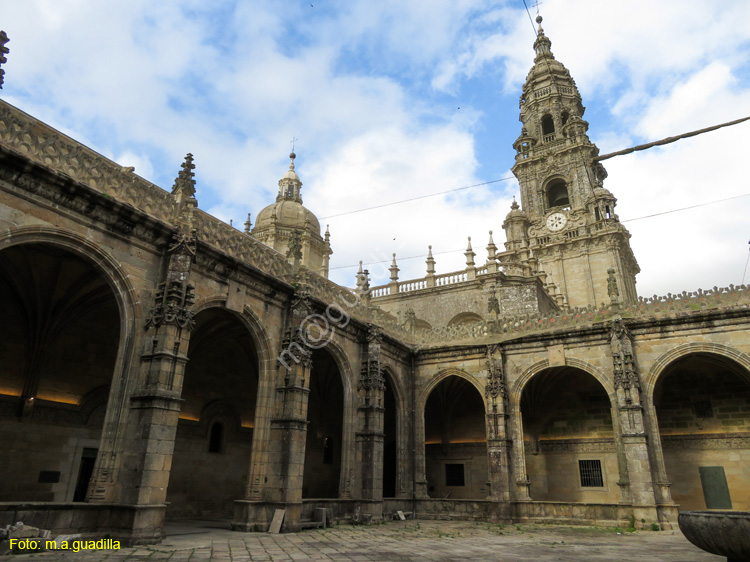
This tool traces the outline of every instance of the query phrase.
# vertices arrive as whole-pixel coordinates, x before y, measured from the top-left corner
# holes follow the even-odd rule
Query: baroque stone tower
[[[582,119],[585,109],[575,82],[564,65],[555,59],[541,25],[542,18],[538,17],[539,28],[534,46],[536,54],[534,65],[528,74],[520,99],[521,134],[514,144],[517,154],[512,170],[520,183],[521,209],[515,202],[503,225],[506,232],[506,250],[501,256],[503,263],[527,266],[545,276],[565,298],[565,304],[572,307],[582,307],[611,301],[628,302],[636,299],[635,276],[640,270],[629,244],[630,235],[615,213],[616,198],[601,184],[606,176],[603,166],[594,160],[600,151],[587,137],[588,123]],[[616,287],[608,278],[616,280]]]

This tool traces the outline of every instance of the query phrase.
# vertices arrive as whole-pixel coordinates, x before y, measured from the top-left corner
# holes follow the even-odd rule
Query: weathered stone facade
[[[18,521],[57,532],[74,531],[143,543],[159,541],[164,517],[199,516],[231,517],[235,530],[265,529],[277,508],[286,509],[284,529],[297,530],[321,506],[341,520],[360,512],[378,518],[401,508],[420,517],[549,522],[675,527],[677,508],[750,507],[750,288],[744,286],[641,300],[634,291],[637,266],[595,155],[599,152],[587,137],[580,96],[567,70],[555,60],[540,27],[535,64],[524,86],[515,172],[521,184],[521,206],[514,204],[504,223],[507,249],[499,254],[490,234],[486,264],[478,266],[469,244],[466,270],[438,275],[430,252],[424,279],[399,281],[395,257],[390,284],[370,288],[367,271],[360,271],[353,291],[326,280],[330,242],[299,198],[300,181],[292,165],[281,181],[278,201],[242,233],[199,210],[191,155],[187,155],[170,194],[0,100],[0,388],[0,437],[6,461],[0,468],[0,525]]]

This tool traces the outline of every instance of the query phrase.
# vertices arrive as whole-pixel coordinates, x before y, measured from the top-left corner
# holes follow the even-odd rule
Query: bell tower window
[[[569,207],[570,204],[566,182],[560,179],[559,179],[551,182],[547,188],[548,208],[558,207]]]
[[[555,130],[554,121],[551,115],[547,114],[548,115],[543,116],[541,121],[543,138],[544,142],[548,142],[555,139]]]

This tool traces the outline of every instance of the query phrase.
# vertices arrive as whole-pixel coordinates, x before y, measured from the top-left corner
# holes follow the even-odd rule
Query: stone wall
[[[539,451],[533,452],[529,446],[526,450],[526,465],[530,482],[530,491],[532,499],[538,501],[556,501],[598,503],[616,503],[620,498],[620,492],[618,487],[619,471],[613,438],[601,439],[541,441]],[[600,460],[604,486],[600,487],[585,487],[581,485],[579,466],[581,460]]]
[[[208,426],[182,419],[178,426],[167,497],[168,504],[167,517],[195,517],[230,518],[233,513],[233,501],[243,497],[250,463],[252,439],[252,429],[238,430],[230,426],[225,428],[225,435],[219,451],[209,452],[209,436],[206,430]]]
[[[23,422],[5,418],[0,423],[0,442],[2,446],[3,467],[0,480],[0,497],[5,501],[69,502],[73,500],[84,448],[98,449],[101,432],[101,425],[79,426],[57,423],[53,424],[30,421]],[[40,482],[42,472],[47,472],[53,481]]]
[[[440,444],[429,444],[425,445],[427,461],[427,472],[428,494],[433,498],[470,499],[482,499],[488,496],[488,481],[487,448],[486,443],[451,443],[447,448]],[[446,482],[446,464],[463,465],[464,486],[448,486]]]

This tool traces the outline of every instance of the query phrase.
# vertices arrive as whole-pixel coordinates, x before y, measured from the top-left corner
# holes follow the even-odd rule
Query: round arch
[[[201,312],[211,308],[217,308],[225,310],[233,315],[241,322],[245,325],[249,332],[253,343],[257,350],[259,362],[261,366],[261,381],[264,370],[262,366],[267,364],[272,357],[271,351],[272,347],[270,339],[259,318],[249,305],[245,305],[241,313],[230,309],[226,308],[227,295],[219,293],[204,297],[198,300],[192,309],[196,315]]]
[[[717,355],[734,361],[743,367],[748,374],[744,376],[748,383],[750,383],[750,356],[734,348],[722,344],[701,342],[703,343],[685,343],[670,350],[659,357],[652,365],[647,374],[643,382],[644,390],[651,401],[653,398],[653,392],[660,377],[666,368],[676,360],[689,355],[699,353],[703,353]]]
[[[345,409],[349,407],[352,403],[353,397],[353,372],[349,361],[346,354],[338,342],[334,339],[328,341],[322,349],[326,350],[333,358],[339,370],[341,377],[341,381],[344,388]]]
[[[514,468],[522,476],[518,491],[521,498],[543,501],[563,501],[605,503],[614,502],[619,498],[619,489],[615,484],[620,477],[621,469],[617,449],[618,421],[614,388],[608,377],[595,366],[579,359],[567,358],[563,365],[553,365],[546,359],[533,364],[515,382],[510,393],[511,430],[514,444],[512,453]]]
[[[530,366],[516,381],[510,390],[510,403],[511,411],[519,407],[524,388],[535,375],[551,367],[548,359],[544,359]],[[579,369],[594,377],[602,386],[609,398],[612,405],[616,405],[616,394],[611,380],[599,369],[593,365],[582,360],[574,358],[567,358],[564,367],[570,367]]]
[[[0,252],[8,248],[25,244],[47,244],[59,247],[85,258],[91,262],[96,269],[100,271],[112,289],[120,314],[121,339],[130,343],[132,348],[133,332],[138,315],[137,308],[140,303],[136,292],[129,280],[129,276],[118,262],[109,255],[87,239],[77,234],[59,229],[33,227],[26,227],[13,230],[0,236]]]
[[[683,510],[704,509],[723,509],[748,510],[750,504],[744,492],[750,484],[746,467],[748,454],[747,439],[750,416],[742,410],[750,398],[750,356],[728,345],[706,342],[694,342],[678,346],[661,355],[653,364],[644,379],[644,406],[648,415],[651,448],[662,480],[671,483],[669,495]]]
[[[356,406],[354,392],[354,376],[350,362],[340,342],[334,338],[319,348],[312,350],[312,370],[309,380],[310,393],[308,394],[307,415],[308,424],[307,429],[302,484],[302,499],[347,497],[352,493],[350,475],[354,469],[355,457]]]
[[[417,410],[420,414],[416,421],[418,438],[424,445],[419,470],[423,471],[427,496],[435,498],[478,499],[487,497],[488,461],[486,434],[486,404],[483,384],[473,375],[461,369],[449,368],[437,373],[422,390],[419,396]]]
[[[194,309],[195,321],[187,351],[188,359],[181,389],[181,408],[174,445],[173,459],[167,493],[168,517],[204,516],[227,517],[232,513],[234,500],[242,497],[248,468],[251,464],[257,436],[255,430],[258,414],[264,403],[261,397],[264,372],[261,360],[263,339],[259,340],[250,319],[240,312],[226,308],[220,298],[203,299]]]
[[[102,425],[101,435],[96,443],[92,441],[84,446],[84,451],[96,450],[96,457],[87,456],[88,475],[96,480],[98,471],[110,468],[114,460],[115,445],[118,441],[117,434],[124,427],[121,422],[122,410],[111,405],[122,403],[123,395],[126,391],[130,366],[134,364],[136,325],[142,318],[142,305],[125,269],[107,252],[98,245],[78,234],[63,229],[36,226],[16,228],[0,234],[0,255],[4,250],[30,245],[47,246],[68,252],[86,262],[98,273],[109,288],[118,313],[119,337],[108,390],[95,389],[84,398],[79,406],[88,424]],[[62,500],[69,502],[68,491]],[[86,491],[84,486],[81,492],[83,497]],[[73,497],[80,495],[78,489]]]
[[[384,365],[384,369],[387,373],[392,386],[396,401],[399,406],[406,403],[405,393],[400,380],[396,375],[395,371],[392,366],[388,365]]]
[[[455,315],[447,324],[449,326],[459,326],[469,324],[473,324],[485,321],[479,314],[472,312],[466,311]]]
[[[486,402],[484,396],[484,387],[477,377],[463,370],[456,368],[447,368],[439,372],[431,378],[422,390],[419,396],[417,407],[417,411],[423,411],[430,394],[441,382],[451,376],[456,376],[465,380],[472,384],[479,393],[486,408]]]
[[[406,402],[400,383],[393,369],[389,364],[383,367],[385,382],[385,389],[383,393],[383,446],[382,469],[382,485],[383,497],[398,497],[399,489],[404,487],[403,474],[399,474],[398,460],[407,458],[404,446],[408,439],[406,432],[405,406]]]

